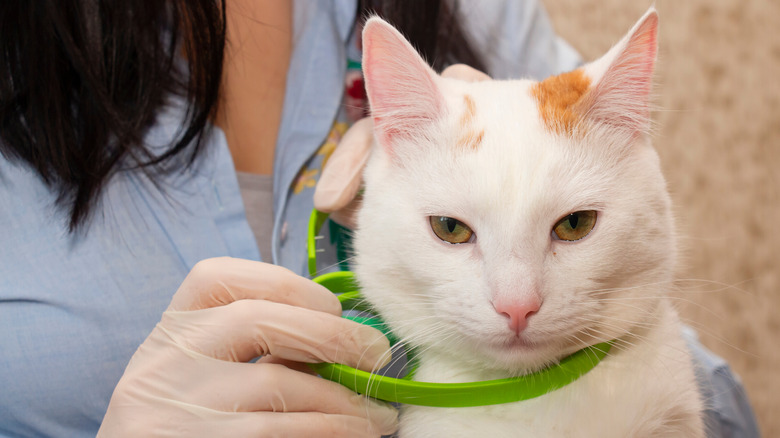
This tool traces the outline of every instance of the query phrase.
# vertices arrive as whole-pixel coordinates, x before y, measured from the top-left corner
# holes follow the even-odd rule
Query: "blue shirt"
[[[0,410],[0,437],[37,436],[68,437],[95,436],[112,392],[132,354],[150,332],[188,271],[201,259],[218,256],[261,259],[244,214],[233,165],[223,134],[215,127],[206,138],[206,152],[191,169],[163,178],[159,189],[138,172],[119,173],[111,179],[86,233],[68,235],[65,215],[53,206],[56,197],[28,167],[0,158]],[[327,137],[342,98],[347,43],[357,11],[356,0],[297,0],[294,4],[294,45],[274,164],[275,214],[273,261],[304,275],[305,225],[311,206],[310,201],[290,206],[290,188],[299,170]],[[474,0],[461,2],[464,26],[483,55],[490,73],[496,78],[526,76],[538,78],[574,68],[581,62],[575,52],[556,36],[537,1],[490,0],[487,7]],[[710,416],[714,428],[711,437],[756,436],[755,422],[740,385],[722,361],[691,340],[708,400],[713,400]],[[150,144],[166,144],[180,126],[181,112],[175,104],[158,121],[147,137]]]

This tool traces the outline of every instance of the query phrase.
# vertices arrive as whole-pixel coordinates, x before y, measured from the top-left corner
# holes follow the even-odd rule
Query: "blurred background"
[[[655,0],[660,18],[660,48],[655,90],[660,110],[654,116],[658,129],[655,139],[675,205],[681,250],[676,300],[684,320],[698,331],[704,344],[728,361],[743,380],[765,437],[780,436],[780,273],[780,74],[780,0]],[[598,57],[620,39],[653,2],[649,1],[597,0],[544,0],[556,31],[588,60]]]

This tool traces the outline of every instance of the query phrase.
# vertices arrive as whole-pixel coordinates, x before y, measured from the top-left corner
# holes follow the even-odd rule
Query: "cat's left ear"
[[[425,62],[407,40],[394,28],[380,18],[374,17],[366,22],[362,35],[363,55],[363,67],[366,89],[370,104],[377,139],[381,146],[392,155],[394,147],[398,140],[415,136],[440,117],[445,108],[444,99],[437,84],[438,76]]]
[[[584,72],[592,81],[590,89],[577,105],[587,119],[633,133],[646,132],[650,126],[650,107],[652,79],[657,53],[658,16],[656,11],[652,6],[623,38],[623,39],[599,59],[584,66]]]

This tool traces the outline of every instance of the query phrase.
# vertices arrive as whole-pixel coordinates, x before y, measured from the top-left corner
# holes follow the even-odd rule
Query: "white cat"
[[[531,400],[487,407],[457,408],[403,407],[400,437],[596,437],[703,436],[702,405],[676,313],[664,297],[671,284],[675,263],[675,237],[669,199],[657,156],[648,138],[651,79],[656,56],[657,14],[651,8],[617,45],[600,59],[577,70],[539,82],[529,80],[468,82],[437,76],[394,28],[376,17],[367,22],[363,35],[365,76],[377,141],[365,171],[365,192],[355,234],[356,271],[365,297],[374,305],[400,338],[419,348],[421,363],[416,380],[440,382],[466,382],[513,376],[535,371],[592,344],[615,339],[609,355],[587,374],[563,388]]]

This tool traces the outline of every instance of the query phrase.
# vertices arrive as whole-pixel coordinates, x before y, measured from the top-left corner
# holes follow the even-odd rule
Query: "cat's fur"
[[[402,412],[400,437],[597,437],[704,436],[700,401],[691,362],[676,314],[664,296],[672,281],[676,252],[670,201],[657,156],[648,138],[651,76],[656,55],[657,16],[652,8],[610,52],[578,71],[539,83],[530,80],[467,82],[438,77],[394,28],[377,18],[370,19],[364,30],[364,66],[377,142],[365,172],[365,192],[355,237],[356,270],[365,297],[377,308],[398,336],[419,349],[421,362],[416,380],[440,382],[463,382],[506,377],[535,371],[587,346],[616,338],[612,351],[597,367],[570,385],[536,399],[496,406],[446,409],[407,406]],[[586,238],[572,243],[553,239],[551,230],[557,221],[568,214],[580,210],[598,210],[597,225]],[[452,216],[471,226],[477,236],[473,242],[455,245],[443,242],[432,233],[429,216]],[[529,300],[543,302],[519,334],[509,327],[507,316],[494,309],[498,302],[521,304]]]

